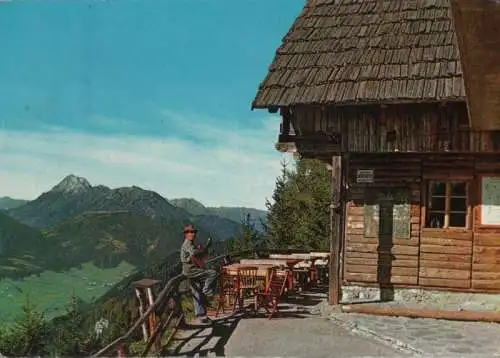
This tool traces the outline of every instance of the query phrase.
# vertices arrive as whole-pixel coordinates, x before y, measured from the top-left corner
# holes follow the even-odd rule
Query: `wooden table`
[[[324,281],[326,276],[325,270],[330,254],[329,252],[312,252],[308,253],[277,254],[270,254],[270,259],[279,260],[291,260],[295,259],[300,261],[293,266],[295,280],[298,284],[303,286],[307,281],[307,285],[311,284],[315,284],[320,281]],[[304,276],[307,270],[307,280]]]
[[[296,259],[303,260],[307,260],[311,259],[311,255],[306,253],[307,254],[301,253],[298,253],[294,254],[270,254],[269,257],[271,259],[278,259],[287,260]]]
[[[241,259],[239,264],[249,265],[247,266],[256,265],[265,265],[284,266],[289,266],[289,262],[288,260],[278,259]]]
[[[312,253],[308,253],[312,256],[310,257],[326,259],[330,257],[330,253],[328,252],[310,252]]]
[[[273,269],[279,267],[279,265],[273,264],[259,264],[253,263],[251,264],[235,263],[223,267],[223,269],[227,275],[232,276],[238,276],[238,270],[244,268],[253,267],[257,267],[257,273],[256,275],[260,286],[262,283],[262,288],[266,287],[270,279],[271,273]],[[243,297],[241,292],[237,292],[238,300],[240,309],[243,307],[243,301],[244,297]]]
[[[279,265],[273,264],[250,264],[234,263],[236,264],[231,264],[223,267],[227,274],[233,276],[238,276],[238,269],[248,267],[257,267],[257,276],[265,279],[265,285],[269,281],[270,275],[273,268],[279,267]]]
[[[293,268],[310,268],[312,267],[312,263],[313,262],[304,260],[305,261],[300,261],[293,266]]]

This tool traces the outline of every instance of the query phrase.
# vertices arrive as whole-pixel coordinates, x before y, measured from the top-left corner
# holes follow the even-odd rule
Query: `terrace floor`
[[[463,357],[500,356],[498,341],[500,334],[500,324],[493,323],[467,322],[414,318],[377,316],[336,311],[326,304],[324,294],[308,292],[280,306],[283,315],[272,319],[239,314],[231,317],[222,317],[216,320],[212,326],[191,326],[178,332],[167,353],[171,356],[204,356],[253,357],[381,357],[436,356],[447,357],[459,355]]]
[[[281,315],[270,320],[264,317],[254,317],[250,314],[242,314],[216,319],[212,326],[190,326],[178,332],[171,345],[168,354],[170,356],[221,356],[240,357],[244,356],[275,357],[281,356],[302,357],[354,357],[367,356],[394,357],[405,355],[384,344],[350,332],[330,320],[312,312],[326,297],[321,293],[306,293],[280,306]]]

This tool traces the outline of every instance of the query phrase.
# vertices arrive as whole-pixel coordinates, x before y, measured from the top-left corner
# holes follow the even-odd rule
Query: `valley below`
[[[43,313],[47,320],[65,314],[73,295],[77,297],[86,303],[90,303],[100,297],[121,280],[129,275],[134,271],[135,267],[129,263],[123,262],[112,268],[99,268],[92,262],[81,264],[81,268],[72,268],[66,271],[58,272],[47,270],[38,275],[32,275],[19,279],[4,278],[0,280],[0,321],[4,325],[11,325],[22,311],[22,307],[28,299],[32,300],[39,311]]]
[[[31,201],[14,199],[7,197],[0,198],[0,322],[0,326],[10,326],[22,312],[23,306],[29,300],[49,320],[67,313],[71,299],[75,298],[84,303],[91,304],[107,293],[121,281],[132,274],[164,259],[178,250],[182,242],[183,225],[190,223],[196,226],[201,243],[210,237],[217,243],[240,237],[243,232],[245,222],[251,221],[256,230],[261,230],[266,216],[266,211],[250,208],[206,207],[194,199],[184,198],[167,200],[155,192],[134,187],[111,189],[102,185],[92,186],[85,178],[69,175],[50,190]]]

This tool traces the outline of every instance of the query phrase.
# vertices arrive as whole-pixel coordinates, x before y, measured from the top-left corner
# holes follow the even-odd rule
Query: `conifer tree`
[[[297,162],[297,168],[291,179],[296,190],[296,214],[297,222],[295,236],[295,242],[301,247],[307,250],[321,250],[328,249],[329,244],[330,216],[330,211],[329,207],[331,194],[330,173],[324,163],[318,160],[304,159]]]
[[[38,311],[32,301],[28,294],[25,302],[22,307],[22,314],[17,318],[13,327],[3,332],[1,346],[2,353],[8,356],[27,356],[32,357],[46,354],[46,346],[48,341],[49,335],[48,325],[44,318],[43,314]]]
[[[84,319],[81,308],[83,301],[73,292],[66,307],[66,322],[64,326],[64,329],[59,332],[58,343],[58,350],[60,354],[71,356],[76,356],[81,354],[82,346],[82,341],[84,340],[83,323]]]
[[[268,212],[268,221],[266,227],[267,238],[273,248],[300,250],[323,250],[328,248],[329,224],[330,220],[329,213],[329,208],[331,192],[330,183],[330,174],[325,164],[317,160],[301,159],[294,162],[295,170],[288,170],[285,163],[283,164],[281,176],[277,178],[272,202],[267,202]]]
[[[226,240],[228,247],[229,251],[233,252],[249,250],[253,250],[261,245],[261,237],[262,235],[258,233],[252,220],[251,215],[247,213],[242,220],[241,224],[243,228],[242,233],[240,237],[236,237]]]
[[[266,242],[269,248],[275,249],[280,248],[284,249],[293,246],[293,233],[295,224],[293,218],[294,213],[293,204],[294,204],[293,191],[289,181],[290,173],[287,167],[287,164],[284,160],[282,163],[281,174],[276,180],[276,185],[272,197],[272,201],[266,200],[266,206],[268,210],[267,221],[265,228],[266,230]]]

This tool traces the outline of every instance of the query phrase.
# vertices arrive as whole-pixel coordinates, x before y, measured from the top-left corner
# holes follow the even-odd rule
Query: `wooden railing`
[[[180,285],[188,278],[180,273],[179,273],[170,278],[158,295],[153,303],[135,322],[124,335],[116,339],[94,354],[90,357],[99,357],[116,350],[122,345],[129,342],[141,325],[154,313],[158,316],[167,314],[168,318],[157,325],[146,343],[142,356],[147,355],[152,347],[158,343],[169,324],[175,322],[173,329],[175,331],[179,325],[184,319],[184,313],[181,306],[182,301],[181,296],[190,296],[190,290],[180,291]],[[235,252],[227,252],[216,256],[206,262],[208,266],[218,263],[229,257],[237,257],[256,252],[253,250],[247,250]],[[174,265],[179,266],[180,272],[180,263]]]
[[[157,297],[154,302],[144,313],[130,328],[124,335],[116,339],[94,354],[92,357],[99,357],[115,349],[130,339],[135,332],[148,318],[159,305],[163,303],[167,306],[165,301],[169,298],[173,298],[173,294],[178,292],[179,283],[186,277],[180,274],[170,280]],[[146,355],[149,351],[151,347],[159,337],[159,331],[155,331],[147,343],[145,351],[142,355]],[[167,321],[170,321],[177,307],[171,310],[172,314]],[[163,327],[169,323],[163,323],[157,327]],[[175,305],[181,304],[179,302]]]
[[[94,354],[90,357],[100,357],[105,355],[109,356],[111,352],[119,352],[121,346],[130,342],[139,329],[153,313],[159,316],[166,315],[168,318],[160,322],[149,336],[141,356],[146,356],[153,346],[157,346],[163,335],[170,324],[174,323],[169,338],[162,344],[167,345],[170,340],[179,326],[184,320],[184,312],[181,306],[182,300],[182,296],[186,298],[191,297],[191,293],[190,289],[182,291],[180,287],[182,283],[187,281],[187,277],[180,273],[181,269],[180,261],[167,266],[166,273],[171,274],[176,271],[168,280],[153,302],[147,309],[132,325],[125,334],[117,338]],[[301,250],[294,249],[284,250],[273,250],[257,248],[232,252],[226,251],[223,249],[219,248],[211,251],[213,257],[205,263],[208,267],[213,266],[217,269],[229,258],[233,260],[239,258],[251,256],[260,256],[263,254],[300,252]],[[134,274],[134,279],[139,279],[138,274]],[[133,279],[128,279],[127,282],[132,283]],[[120,286],[124,286],[123,282]]]

